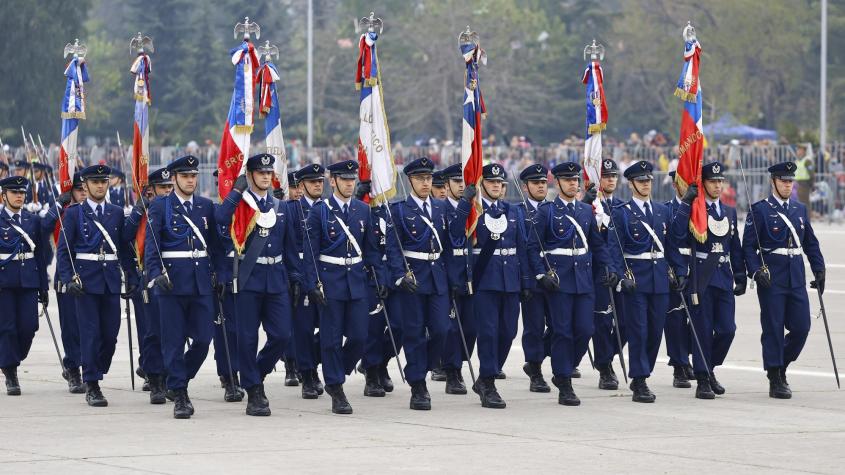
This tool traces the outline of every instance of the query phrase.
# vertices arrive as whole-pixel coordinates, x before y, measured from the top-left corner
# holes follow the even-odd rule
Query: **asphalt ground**
[[[664,350],[649,384],[658,397],[655,404],[633,404],[630,390],[604,391],[597,388],[598,375],[585,360],[580,368],[584,377],[573,382],[583,405],[568,408],[557,404],[556,390],[549,394],[529,393],[518,336],[505,367],[507,378],[496,383],[508,406],[505,410],[482,409],[476,395],[445,395],[443,382],[428,382],[433,408],[429,413],[408,410],[410,389],[400,384],[385,398],[363,397],[364,376],[354,373],[344,386],[355,413],[350,416],[332,415],[327,394],[316,400],[301,400],[299,388],[283,387],[283,367],[268,377],[266,388],[273,415],[264,419],[244,416],[245,403],[224,403],[211,353],[189,391],[197,412],[191,420],[173,420],[172,405],[150,406],[147,394],[130,388],[127,339],[123,325],[111,371],[102,384],[109,408],[89,408],[81,395],[68,394],[46,323],[43,318],[31,352],[19,371],[23,397],[0,396],[0,472],[5,473],[254,473],[258,472],[323,473],[399,472],[580,473],[604,472],[653,473],[706,471],[720,473],[771,472],[844,473],[845,457],[845,391],[836,390],[822,319],[814,319],[808,342],[799,360],[790,367],[791,400],[771,400],[761,360],[759,312],[755,290],[737,299],[737,334],[727,361],[717,373],[728,393],[708,402],[694,399],[694,389],[674,389]],[[816,226],[828,266],[826,302],[834,345],[845,357],[845,228]],[[53,301],[49,310],[58,331],[58,313]],[[811,312],[818,313],[818,301],[811,289]],[[394,366],[390,367],[395,382],[400,383]],[[551,379],[548,359],[543,372]]]

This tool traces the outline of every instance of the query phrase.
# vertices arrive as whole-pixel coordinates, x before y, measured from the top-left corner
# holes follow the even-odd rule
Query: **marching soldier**
[[[290,387],[299,386],[301,377],[296,364],[295,339],[292,324],[291,331],[291,337],[282,359],[285,367],[285,376],[284,385]],[[290,218],[294,221],[296,229],[299,229],[301,221],[297,218],[298,214],[296,209],[291,207],[293,202],[300,200],[303,194],[302,189],[293,172],[287,174],[288,180],[288,184],[287,197],[282,193],[276,193],[284,190],[274,189],[274,196],[280,200],[286,200]],[[294,299],[291,295],[291,302],[292,312],[296,309],[298,298]],[[295,313],[292,313],[292,319],[295,320]],[[301,244],[301,239],[296,242]]]
[[[660,345],[668,306],[669,280],[669,266],[665,251],[671,219],[670,210],[663,204],[654,202],[651,198],[653,180],[652,165],[645,161],[638,161],[624,171],[632,192],[632,199],[613,209],[610,238],[610,249],[617,269],[630,268],[632,275],[621,279],[621,288],[624,293],[626,328],[628,339],[632,398],[634,402],[653,403],[656,398],[645,381],[653,371]]]
[[[331,198],[315,204],[308,216],[307,226],[310,251],[305,252],[306,290],[311,303],[318,305],[321,331],[320,343],[326,392],[332,397],[332,412],[338,414],[352,414],[352,409],[343,390],[346,375],[350,375],[362,355],[367,334],[368,309],[365,266],[371,266],[378,270],[383,263],[370,234],[371,218],[369,206],[353,197],[358,168],[357,162],[348,160],[328,166],[333,194]]]
[[[522,346],[525,357],[524,371],[530,378],[529,391],[548,394],[551,390],[542,374],[542,362],[549,353],[547,331],[551,334],[552,324],[551,312],[546,295],[546,291],[533,280],[529,280],[528,284],[532,292],[532,297],[521,302],[523,323]],[[547,193],[547,181],[548,169],[542,165],[536,164],[527,167],[521,171],[519,177],[523,187],[525,202],[518,204],[529,221],[526,226],[530,228],[536,225],[535,217],[540,206],[544,204]],[[527,229],[526,241],[530,242],[533,237],[534,229]],[[546,269],[541,273],[545,274],[550,269]]]
[[[791,198],[794,184],[796,167],[795,163],[789,161],[772,165],[768,170],[771,176],[772,193],[769,197],[754,204],[746,220],[743,238],[743,247],[748,273],[757,283],[757,293],[761,311],[762,345],[764,365],[770,384],[769,396],[773,398],[790,399],[792,394],[786,376],[787,366],[797,359],[805,343],[810,327],[809,301],[806,289],[805,265],[803,255],[807,256],[813,276],[810,286],[823,294],[825,281],[825,263],[805,205]],[[789,332],[784,337],[784,328]]]
[[[150,204],[148,220],[150,237],[145,240],[145,265],[149,282],[158,300],[161,323],[161,344],[167,376],[166,386],[174,395],[174,418],[187,419],[193,415],[194,409],[187,391],[189,381],[194,377],[205,359],[213,335],[214,317],[211,253],[220,252],[213,205],[209,199],[195,195],[199,161],[196,157],[189,155],[175,160],[167,166],[175,187],[172,193],[155,200]],[[190,339],[189,349],[185,352],[186,338]]]
[[[293,344],[297,370],[302,378],[301,398],[306,399],[316,399],[323,394],[323,385],[318,375],[317,366],[320,362],[320,333],[314,333],[320,326],[320,321],[317,303],[303,292],[294,305]],[[305,260],[306,255],[316,253],[318,249],[312,249],[308,237],[311,233],[306,226],[310,210],[316,203],[320,202],[323,193],[325,168],[319,164],[310,164],[295,172],[295,179],[302,191],[300,200],[291,200],[288,204],[291,214],[296,220],[295,233],[298,253],[303,263],[303,274],[315,268],[309,262],[316,260],[316,256],[310,261]]]
[[[558,404],[570,406],[580,405],[580,400],[574,392],[571,380],[575,365],[585,354],[594,329],[593,311],[594,307],[594,274],[603,275],[599,285],[611,288],[618,282],[618,276],[604,240],[599,232],[591,205],[577,200],[580,183],[581,165],[573,162],[565,162],[554,167],[552,171],[560,192],[554,202],[544,204],[539,207],[535,221],[536,235],[532,235],[531,248],[529,255],[536,280],[546,292],[552,325],[551,358],[554,376],[552,381],[559,390]],[[557,278],[555,278],[544,265],[540,255],[542,249]],[[595,191],[593,187],[590,194],[594,197]]]
[[[494,380],[501,371],[517,332],[520,299],[530,299],[533,295],[528,282],[532,275],[527,257],[526,226],[524,215],[518,207],[512,206],[503,200],[506,175],[504,168],[495,162],[482,168],[481,197],[483,212],[479,217],[475,230],[477,243],[474,250],[473,286],[475,290],[474,306],[478,331],[478,354],[480,363],[479,378],[473,390],[479,395],[483,408],[505,408],[506,404],[497,391]],[[475,187],[471,185],[465,190],[464,198],[457,209],[459,223],[465,222],[470,210],[470,203],[475,193]],[[453,226],[451,231],[453,237],[465,232],[462,226]]]
[[[81,359],[80,337],[75,297],[67,292],[67,283],[63,283],[60,277],[63,271],[62,267],[68,264],[57,260],[54,278],[54,287],[57,297],[62,344],[64,352],[63,364],[65,377],[68,383],[69,392],[75,394],[81,394],[86,392],[80,371]],[[42,231],[45,240],[52,238],[56,230],[60,212],[64,213],[69,206],[85,202],[88,197],[78,171],[73,177],[71,190],[58,196],[58,207],[52,207],[42,220]],[[58,240],[63,239],[57,235]]]
[[[79,172],[87,194],[86,202],[69,207],[64,214],[63,220],[65,233],[60,237],[68,243],[57,247],[57,259],[60,263],[60,280],[65,283],[67,292],[75,297],[80,336],[83,381],[87,384],[86,402],[93,407],[106,407],[108,403],[99,386],[99,382],[109,371],[115,349],[121,321],[120,303],[122,275],[130,266],[125,238],[123,209],[106,201],[110,168],[104,165],[92,165]],[[130,281],[126,281],[126,294],[131,294],[136,286]]]
[[[449,325],[449,291],[444,252],[452,252],[447,234],[446,214],[444,203],[438,200],[432,200],[430,195],[433,169],[433,163],[426,156],[408,163],[403,170],[410,182],[410,193],[406,200],[391,204],[391,215],[394,232],[388,232],[387,247],[387,262],[391,279],[398,290],[404,312],[402,316],[402,340],[406,358],[405,377],[411,388],[410,408],[414,410],[431,410],[431,402],[425,379],[428,371],[439,365],[442,357]]]
[[[669,301],[669,310],[667,314],[664,332],[669,360],[668,364],[673,367],[673,388],[691,388],[690,380],[696,379],[689,359],[692,347],[692,336],[679,292],[670,292]],[[675,176],[675,170],[668,173],[673,182],[672,186],[675,192],[675,197],[664,204],[670,209],[673,221],[681,205],[683,196],[678,185],[674,182]],[[670,248],[669,252],[677,252],[680,260],[687,261],[691,251],[690,243],[685,233],[678,233],[680,247],[676,249]],[[689,219],[682,219],[687,224]]]
[[[462,372],[463,361],[469,361],[476,343],[477,333],[472,293],[472,258],[469,248],[470,243],[465,233],[455,234],[449,233],[451,252],[447,254],[445,260],[447,266],[451,302],[454,312],[450,321],[450,326],[442,359],[446,377],[446,394],[467,394]],[[447,224],[463,229],[465,221],[459,221],[457,209],[465,189],[461,164],[457,163],[448,167],[441,172],[443,176],[447,193],[445,208]],[[461,337],[459,322],[463,330],[463,335],[466,339],[466,354]]]
[[[619,347],[619,339],[624,346],[626,339],[624,332],[624,306],[622,300],[622,293],[613,288],[613,303],[609,293],[601,289],[605,275],[599,272],[594,272],[595,303],[594,308],[594,332],[592,338],[594,353],[594,363],[600,374],[598,388],[606,390],[618,390],[618,380],[612,365],[614,356],[623,350]],[[613,244],[609,239],[610,214],[613,208],[622,204],[622,200],[614,197],[618,182],[618,165],[611,159],[603,159],[601,167],[601,173],[598,190],[592,191],[588,189],[583,199],[585,203],[592,205],[600,191],[602,195],[601,201],[602,213],[596,213],[596,220],[599,231],[605,241],[609,245]],[[620,332],[618,340],[613,322],[613,312],[615,308]],[[594,255],[593,268],[599,265]],[[616,269],[620,272],[624,269]]]
[[[229,229],[235,211],[241,201],[245,201],[256,213],[255,227],[249,232],[243,252],[233,257],[239,259],[237,280],[232,283],[237,311],[238,353],[241,383],[249,395],[245,414],[253,416],[269,416],[271,412],[264,388],[264,380],[282,356],[290,340],[291,316],[290,295],[296,299],[300,295],[301,280],[299,256],[294,245],[294,223],[284,202],[277,202],[270,193],[274,171],[275,156],[265,153],[248,158],[246,165],[247,175],[238,176],[233,189],[216,211],[215,216],[221,228]],[[259,353],[258,348],[259,324],[264,330],[268,339]],[[226,252],[234,252],[234,246],[230,245]]]
[[[686,291],[691,296],[686,300],[693,303],[689,309],[702,350],[693,350],[693,360],[697,385],[695,397],[701,399],[714,399],[716,394],[724,394],[725,390],[715,377],[714,368],[724,362],[735,334],[735,297],[745,293],[747,281],[743,251],[740,244],[736,210],[720,201],[724,180],[725,166],[717,161],[702,166],[702,179],[708,215],[708,228],[706,241],[699,244],[691,234],[688,227],[691,208],[687,202],[680,202],[671,228],[677,242],[688,242],[695,253],[690,255],[690,277]]]
[[[141,371],[145,374],[150,390],[149,398],[151,404],[162,404],[166,403],[165,371],[161,343],[161,322],[158,299],[154,292],[150,289],[145,289],[148,285],[147,272],[141,271],[138,280],[147,292],[147,299],[140,302],[142,306],[140,312],[136,302],[136,321],[142,312],[144,316],[146,324],[142,332],[139,326],[138,333]],[[124,232],[129,236],[137,236],[138,227],[142,225],[148,226],[144,220],[150,201],[171,194],[174,187],[171,178],[171,172],[166,168],[161,168],[149,173],[148,178],[149,189],[143,191],[147,196],[140,197],[126,221]],[[134,243],[137,251],[142,252],[148,239],[145,233],[143,241]],[[151,230],[147,226],[146,233]]]
[[[433,199],[442,200],[446,200],[447,196],[446,186],[444,173],[443,169],[439,171],[434,171],[432,175],[432,190],[431,195]]]
[[[132,206],[132,203],[127,203],[126,196],[127,198],[127,193],[125,181],[125,173],[118,169],[112,169],[112,175],[110,178],[110,184],[108,198],[108,202],[116,205],[122,208],[129,206]],[[131,201],[131,192],[129,195]]]
[[[25,194],[29,181],[24,177],[14,176],[0,180],[3,203],[0,213],[0,290],[0,306],[5,314],[0,319],[0,367],[5,377],[7,395],[16,396],[22,394],[17,375],[17,368],[28,355],[35,334],[38,328],[38,304],[49,305],[45,250],[49,245],[42,237],[40,218],[24,209]]]

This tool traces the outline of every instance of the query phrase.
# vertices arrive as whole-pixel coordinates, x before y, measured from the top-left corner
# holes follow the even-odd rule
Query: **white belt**
[[[198,258],[207,257],[208,255],[207,250],[195,250],[191,251],[164,251],[160,254],[162,258]]]
[[[654,252],[649,252],[638,254],[624,254],[624,258],[628,259],[643,260],[647,260],[660,259],[664,257],[664,253],[659,251],[652,251]]]
[[[689,248],[679,248],[678,250],[681,255],[690,256],[691,254],[691,249]]]
[[[76,253],[76,260],[97,261],[117,261],[117,255],[112,253]]]
[[[514,248],[498,248],[500,249],[495,249],[492,255],[501,256],[507,256],[516,255],[518,249]],[[473,249],[473,254],[478,255],[481,253],[481,249]]]
[[[279,263],[283,261],[283,255],[277,255],[279,256],[267,257],[259,257],[255,260],[257,264],[270,265]],[[234,257],[234,251],[230,251],[226,256],[231,258]],[[245,255],[240,255],[238,260],[245,260]]]
[[[435,261],[440,257],[441,253],[439,252],[433,252],[429,253],[412,251],[404,251],[403,253],[405,257],[421,260],[431,261]]]
[[[703,260],[708,258],[709,254],[705,252],[696,252],[696,257]],[[728,262],[729,258],[726,254],[720,254],[719,257],[719,261],[720,263],[724,263]]]
[[[356,264],[362,262],[362,258],[360,256],[352,257],[337,257],[325,255],[319,255],[319,261],[322,262],[337,265],[343,265],[348,266]]]
[[[789,256],[798,256],[803,255],[803,250],[801,246],[796,248],[776,248],[769,251],[770,254],[775,254]]]
[[[547,250],[546,253],[548,255],[573,256],[578,256],[583,255],[587,253],[587,248],[574,248],[576,249],[568,248],[554,248],[556,249]]]
[[[465,248],[461,248],[459,249],[453,249],[453,256],[458,257],[467,255],[467,249]]]
[[[20,252],[14,255],[14,260],[23,260],[30,259],[34,258],[34,253],[30,252],[20,253]],[[14,254],[0,254],[0,260],[6,260],[12,258]]]

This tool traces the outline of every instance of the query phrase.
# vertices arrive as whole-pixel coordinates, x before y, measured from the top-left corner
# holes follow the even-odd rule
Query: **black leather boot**
[[[787,366],[785,366],[780,369],[781,380],[784,386],[791,389],[786,377],[786,374]]]
[[[317,399],[319,395],[317,391],[316,384],[311,370],[305,370],[301,373],[303,378],[302,382],[301,391],[301,397],[304,399]]]
[[[783,382],[782,373],[782,368],[778,367],[774,367],[767,370],[767,374],[770,384],[769,395],[771,398],[782,399],[790,399],[792,396],[791,389]]]
[[[523,371],[530,377],[529,390],[530,392],[547,393],[551,390],[544,378],[542,374],[542,368],[540,363],[532,362],[526,362],[523,366]]]
[[[711,372],[709,378],[710,385],[713,391],[717,395],[722,395],[726,393],[725,389],[719,382],[715,377],[715,373]],[[785,384],[785,379],[784,382]]]
[[[579,369],[577,367],[573,370],[571,378],[581,378],[582,376],[582,375]]]
[[[78,367],[76,368],[67,369],[66,372],[69,392],[73,394],[82,394],[86,392],[85,386],[82,382],[80,370]]]
[[[285,376],[284,385],[288,387],[294,387],[299,386],[299,380],[296,373],[296,367],[294,361],[291,359],[284,359],[285,372]]]
[[[373,367],[365,370],[365,381],[364,396],[371,397],[383,397],[387,394],[385,390],[381,385],[377,367]]]
[[[174,398],[174,407],[173,416],[177,419],[189,419],[194,413],[192,406],[189,406],[187,392],[185,389],[179,389],[177,390],[173,390]]]
[[[228,374],[220,377],[221,381],[223,382],[224,392],[224,400],[227,402],[240,402],[243,398],[243,394],[240,392],[236,382],[231,380]]]
[[[150,403],[155,405],[166,404],[166,398],[164,389],[163,376],[156,374],[149,374],[147,377],[150,383]]]
[[[449,368],[445,370],[447,379],[446,381],[445,390],[446,394],[461,395],[467,394],[467,390],[465,385],[459,376],[459,371],[461,371],[457,369]]]
[[[104,396],[99,386],[99,382],[97,381],[87,382],[86,400],[89,406],[94,407],[104,407],[108,406],[108,401]]]
[[[6,368],[2,368],[2,371],[5,377],[5,381],[7,393],[7,395],[12,396],[17,396],[21,395],[21,390],[17,376],[17,367],[8,367]]]
[[[476,392],[478,393],[483,407],[497,409],[503,409],[506,407],[506,403],[501,397],[497,390],[494,377],[478,378]]]
[[[687,376],[684,366],[674,366],[673,379],[673,387],[678,388],[692,388],[690,381]]]
[[[687,379],[691,381],[696,379],[696,376],[693,367],[688,364],[683,366]]]
[[[411,410],[431,410],[431,401],[429,392],[428,392],[425,380],[424,380],[413,383],[410,383],[411,389],[411,396],[409,406]]]
[[[313,368],[312,372],[312,376],[314,381],[314,387],[316,390],[318,395],[322,395],[324,392],[324,387],[323,383],[320,378],[317,370]]]
[[[633,378],[630,387],[633,393],[631,401],[645,403],[654,403],[657,397],[651,392],[646,383],[646,378],[643,377]]]
[[[701,399],[715,399],[716,394],[713,390],[711,386],[711,380],[707,374],[696,374],[697,385],[695,395],[696,398]]]
[[[556,376],[551,379],[553,383],[559,390],[558,404],[568,406],[580,406],[580,400],[575,393],[572,384],[571,378],[561,377]]]
[[[431,380],[441,382],[447,380],[447,376],[444,368],[442,366],[432,369],[431,374]]]
[[[493,378],[502,380],[506,379],[506,374],[501,370],[499,370],[495,376],[495,377]]]
[[[263,384],[259,384],[247,389],[248,403],[245,411],[248,416],[270,416],[271,412],[269,404],[262,395]]]
[[[387,367],[387,363],[383,363],[379,368],[379,376],[380,382],[385,391],[389,393],[394,390],[394,385],[388,371]]]
[[[334,385],[325,385],[325,391],[332,397],[332,412],[335,414],[352,414],[353,410],[346,397],[341,384]]]
[[[618,380],[612,368],[612,364],[608,363],[610,364],[598,366],[597,367],[600,373],[600,376],[598,385],[599,389],[606,390],[618,390]]]

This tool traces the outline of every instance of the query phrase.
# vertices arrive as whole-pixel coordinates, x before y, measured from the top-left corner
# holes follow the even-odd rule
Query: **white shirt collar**
[[[715,209],[716,207],[717,212],[721,214],[721,208],[720,201],[721,200],[717,199],[714,201],[709,200],[711,199],[705,198],[705,201],[708,207],[712,204],[715,204]]]
[[[14,218],[15,215],[19,215],[21,214],[20,212],[16,213],[12,212],[8,207],[4,206],[3,207],[3,208],[9,216],[10,218]]]
[[[527,200],[533,208],[538,209],[540,204],[540,202],[527,197],[526,198]]]
[[[571,203],[574,205],[574,204],[576,200],[574,197],[571,201],[567,201],[562,195],[558,195],[558,197],[557,198],[566,206]]]
[[[417,196],[413,193],[410,193],[410,195],[413,200],[418,206],[421,210],[425,209],[423,206],[424,203],[428,203],[428,209],[430,213],[432,208],[431,204],[431,200],[430,196],[424,200],[423,200]]]
[[[632,198],[635,204],[639,207],[641,211],[645,214],[645,209],[644,204],[648,203],[650,208],[653,208],[650,202],[650,200],[646,201],[641,200],[635,197],[633,198]]]
[[[676,195],[673,199],[674,202],[679,205],[680,203],[681,205],[681,199]]]
[[[185,201],[189,202],[193,207],[193,195],[189,196],[188,198],[184,198],[180,196],[175,190],[172,192],[174,197],[178,200],[179,204],[184,204]]]
[[[309,206],[313,206],[315,202],[319,200],[319,197],[317,200],[313,200],[309,198],[306,194],[303,194],[303,198],[305,199]]]
[[[789,202],[789,201],[787,198],[786,200],[782,199],[778,196],[774,194],[772,195],[778,203],[785,207],[788,206]]]
[[[87,203],[90,207],[92,211],[96,213],[97,207],[98,206],[102,206],[103,211],[105,207],[105,202],[99,204],[91,199],[92,198],[87,198],[86,201]]]
[[[498,201],[492,201],[483,196],[481,197],[483,202],[483,203],[487,205],[489,207],[495,205],[497,205]]]
[[[351,197],[349,200],[345,200],[341,197],[336,194],[331,195],[333,198],[340,207],[342,209],[343,205],[346,204],[348,208],[348,206],[351,202]]]
[[[454,198],[448,197],[447,197],[449,202],[450,202],[453,207],[456,208],[458,207],[459,201],[452,199]]]

